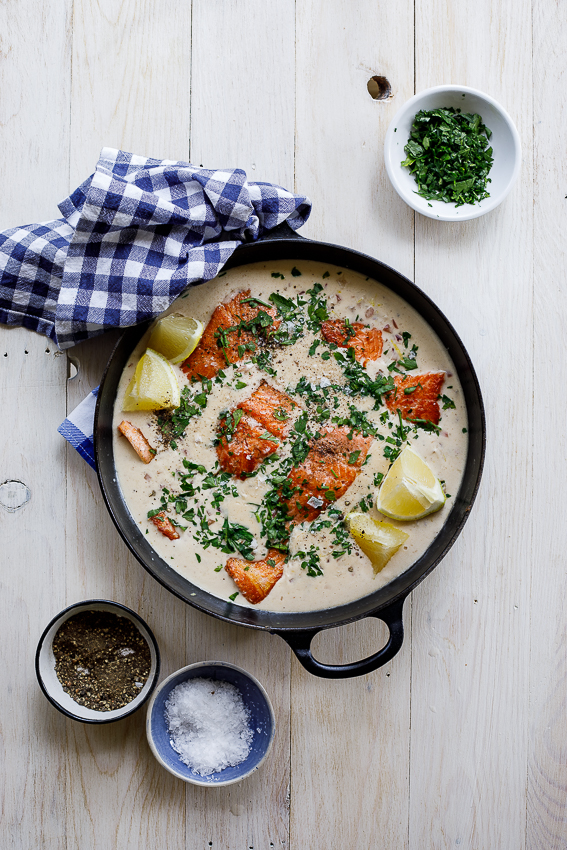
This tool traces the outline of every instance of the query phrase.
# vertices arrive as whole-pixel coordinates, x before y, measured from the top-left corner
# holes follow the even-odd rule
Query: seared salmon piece
[[[332,503],[343,496],[359,474],[373,440],[373,436],[363,437],[359,432],[354,432],[346,426],[326,430],[319,440],[314,441],[306,458],[300,465],[292,470],[288,478],[295,490],[287,505],[288,515],[295,522],[312,521]]]
[[[260,463],[279,448],[279,438],[283,438],[289,429],[291,412],[298,407],[291,398],[273,387],[264,380],[249,398],[239,404],[237,408],[221,419],[219,423],[217,453],[219,464],[224,471],[243,479],[253,472]],[[227,422],[232,426],[231,430],[227,428]],[[241,418],[234,424],[238,414]]]
[[[368,361],[375,361],[381,356],[383,348],[382,331],[366,326],[360,322],[347,323],[343,318],[324,321],[321,325],[321,333],[325,340],[333,343],[340,347],[353,348],[355,353],[355,358],[365,367]]]
[[[437,425],[440,418],[440,411],[438,400],[445,377],[445,372],[428,372],[428,373],[394,376],[395,390],[384,397],[388,408],[393,412],[400,410],[403,418],[407,420],[420,419],[429,421]]]
[[[160,532],[171,540],[178,539],[180,536],[173,524],[164,511],[161,511],[150,518],[150,521],[157,527]]]
[[[260,312],[267,314],[273,322],[269,330],[277,330],[281,321],[276,320],[277,310],[272,307],[268,308],[254,301],[247,301],[250,297],[250,290],[237,293],[229,302],[224,302],[217,306],[212,315],[195,350],[181,365],[182,371],[191,379],[213,378],[223,367],[241,360],[247,352],[250,356],[254,351],[243,352],[238,347],[253,343],[255,336],[251,331],[238,327],[257,317]]]
[[[256,424],[244,413],[230,434],[226,434],[227,423],[234,415],[230,414],[219,421],[219,440],[216,447],[219,464],[222,470],[243,480],[256,469],[263,460],[277,450],[279,441],[260,426]]]
[[[225,569],[234,581],[242,594],[250,603],[255,604],[260,602],[266,597],[283,574],[283,567],[286,556],[282,553],[274,549],[269,549],[265,559],[258,561],[249,561],[238,558],[231,558],[227,561]]]
[[[263,380],[259,386],[248,399],[237,406],[264,426],[266,430],[273,435],[281,438],[286,436],[290,427],[292,414],[299,406],[286,394],[273,387],[267,381]]]
[[[129,421],[124,420],[119,424],[118,429],[127,439],[143,462],[147,464],[156,456],[156,450],[152,448],[148,441],[140,429],[136,427]]]

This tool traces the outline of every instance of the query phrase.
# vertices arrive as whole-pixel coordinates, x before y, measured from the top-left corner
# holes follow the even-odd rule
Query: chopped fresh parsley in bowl
[[[393,187],[408,205],[425,216],[445,221],[461,221],[478,217],[498,206],[510,191],[519,171],[521,159],[521,147],[517,130],[505,110],[489,96],[477,90],[461,86],[447,85],[425,90],[407,101],[391,122],[385,138],[385,166]]]
[[[486,127],[478,113],[464,113],[453,107],[430,110],[419,110],[413,121],[410,137],[404,148],[407,157],[401,164],[414,175],[417,185],[417,194],[428,200],[453,201],[457,206],[476,203],[490,196],[488,185],[491,181],[489,175],[493,162],[493,150],[489,143],[492,131]]]

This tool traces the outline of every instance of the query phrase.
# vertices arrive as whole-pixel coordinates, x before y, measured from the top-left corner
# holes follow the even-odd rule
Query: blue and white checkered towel
[[[82,401],[64,421],[57,430],[92,468],[96,468],[94,452],[94,419],[98,386]]]
[[[210,170],[175,161],[152,159],[105,147],[101,153],[95,173],[58,206],[63,218],[48,222],[20,227],[0,233],[0,323],[23,326],[49,336],[62,350],[113,327],[127,327],[158,316],[189,284],[214,278],[241,242],[253,241],[285,221],[295,230],[305,223],[312,209],[309,199],[268,183],[248,182],[244,170]],[[96,388],[57,429],[94,468],[93,430]]]
[[[49,336],[62,350],[109,328],[130,326],[159,315],[189,284],[214,278],[240,243],[257,239],[264,233],[285,221],[295,230],[305,223],[311,211],[310,200],[272,184],[247,182],[244,170],[210,170],[175,161],[152,159],[105,147],[101,153],[95,173],[58,206],[64,218],[0,232],[0,323],[24,326]]]

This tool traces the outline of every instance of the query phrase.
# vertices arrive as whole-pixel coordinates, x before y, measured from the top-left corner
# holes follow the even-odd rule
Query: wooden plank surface
[[[458,224],[445,224],[416,215],[415,282],[427,291],[462,334],[478,374],[486,404],[488,441],[485,470],[477,504],[456,546],[414,596],[413,630],[410,845],[416,847],[427,846],[432,839],[434,848],[485,847],[519,850],[525,845],[525,787],[530,644],[529,613],[532,490],[530,483],[532,444],[532,271],[531,66],[523,61],[531,49],[530,2],[502,2],[498,8],[498,26],[494,23],[492,6],[469,2],[453,7],[441,0],[424,0],[416,5],[416,88],[420,90],[443,82],[467,85],[488,92],[509,111],[521,135],[524,155],[521,177],[506,201],[493,214]],[[505,776],[506,790],[504,794],[494,780]],[[521,485],[522,500],[509,497]],[[466,43],[467,50],[455,50],[455,43]]]
[[[55,431],[65,414],[97,384],[117,334],[82,344],[70,352],[79,374],[67,381],[67,358],[41,335],[0,327],[0,522],[4,555],[0,564],[0,643],[5,685],[0,696],[0,826],[6,847],[105,850],[164,845],[170,850],[379,847],[388,850],[459,847],[468,850],[567,850],[567,663],[562,476],[557,474],[566,455],[560,390],[567,375],[561,346],[566,333],[564,126],[566,13],[564,5],[547,0],[403,1],[395,5],[381,0],[210,0],[138,2],[13,0],[0,6],[0,132],[3,187],[0,228],[57,217],[57,202],[91,173],[103,145],[215,167],[243,167],[251,179],[272,181],[310,196],[315,206],[304,234],[368,252],[415,280],[455,324],[476,366],[487,407],[488,449],[482,488],[470,519],[454,549],[405,604],[406,641],[398,657],[374,674],[340,683],[307,675],[279,638],[224,624],[192,610],[158,585],[127,552],[104,508],[95,475]],[[162,652],[162,677],[195,659],[220,658],[243,666],[263,681],[275,705],[278,731],[274,748],[263,770],[242,785],[210,792],[180,783],[159,767],[146,744],[143,713],[97,730],[66,720],[47,703],[34,681],[33,658],[38,637],[50,618],[68,603],[92,597],[114,598],[141,612],[156,633]],[[415,215],[393,192],[383,168],[382,143],[389,121],[414,91],[445,82],[464,83],[490,93],[507,108],[523,139],[523,168],[518,183],[501,208],[478,220],[448,226]],[[320,660],[344,662],[370,653],[385,640],[380,623],[363,622],[318,636],[313,649]],[[373,101],[366,84],[374,74],[388,78],[392,97]]]
[[[543,347],[564,340],[567,335],[566,231],[567,227],[564,169],[558,165],[557,151],[565,145],[565,105],[567,92],[564,68],[564,46],[567,35],[567,12],[565,6],[538,1],[534,3],[533,18],[534,69],[533,76],[534,130],[534,416],[534,513],[533,568],[531,586],[531,659],[526,846],[539,850],[565,850],[567,846],[567,754],[565,728],[567,701],[567,633],[565,553],[567,549],[567,534],[560,507],[566,494],[564,477],[555,473],[563,466],[567,451],[561,404],[556,395],[553,370],[544,369],[539,353]]]
[[[6,847],[59,846],[64,828],[66,800],[66,724],[62,716],[49,710],[35,680],[34,659],[37,641],[65,594],[66,481],[65,452],[56,429],[65,406],[66,359],[50,340],[19,328],[0,328],[0,532],[2,543],[0,578],[0,654],[4,684],[0,693],[0,767],[3,777],[0,801],[0,830]],[[1,118],[3,201],[0,210],[1,228],[58,216],[56,201],[67,191],[69,134],[68,122],[59,119],[68,112],[70,76],[71,4],[63,2],[39,9],[31,2],[18,3],[18,15],[4,3],[0,7],[0,82],[2,90]],[[45,96],[36,97],[41,86]]]

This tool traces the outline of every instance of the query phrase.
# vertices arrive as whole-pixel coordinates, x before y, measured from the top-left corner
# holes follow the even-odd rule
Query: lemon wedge
[[[389,518],[400,521],[418,520],[441,509],[445,503],[446,497],[440,483],[429,466],[410,445],[407,445],[391,466],[377,494],[376,507],[378,511]]]
[[[161,354],[148,347],[138,363],[134,375],[127,388],[123,405],[123,411],[146,410],[151,410],[180,407],[180,391],[175,371],[167,359]]]
[[[375,575],[382,570],[389,560],[409,537],[407,533],[386,522],[373,520],[368,514],[354,512],[345,516],[345,522],[349,531],[363,552],[367,555],[373,566]]]
[[[158,352],[174,364],[181,363],[193,352],[201,338],[204,329],[202,324],[199,320],[175,313],[159,319],[152,332],[148,343],[148,347]]]

